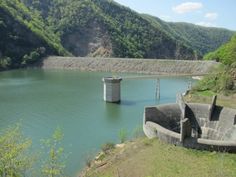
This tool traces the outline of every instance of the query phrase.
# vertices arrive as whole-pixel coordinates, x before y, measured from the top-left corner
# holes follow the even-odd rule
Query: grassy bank
[[[236,154],[233,154],[210,152],[193,150],[180,147],[178,147],[161,142],[157,139],[150,140],[146,138],[140,138],[134,141],[126,143],[125,146],[126,147],[116,148],[108,154],[104,155],[103,159],[99,162],[95,160],[91,165],[91,167],[87,169],[82,176],[91,177],[160,177],[190,177],[188,176],[197,177],[220,177],[225,176],[231,177],[235,176],[236,172]]]

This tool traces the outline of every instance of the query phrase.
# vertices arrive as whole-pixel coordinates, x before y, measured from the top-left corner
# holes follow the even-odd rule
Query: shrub
[[[42,140],[42,142],[44,146],[45,149],[47,149],[47,157],[49,158],[46,158],[43,165],[42,164],[42,168],[41,173],[42,171],[43,176],[54,177],[58,176],[63,177],[64,175],[64,170],[65,166],[64,159],[65,159],[64,148],[61,147],[61,142],[63,138],[63,134],[61,129],[59,128],[57,128],[54,132],[51,138]]]
[[[44,47],[40,47],[30,52],[29,54],[25,54],[22,59],[22,63],[20,64],[25,65],[32,64],[36,62],[41,58],[45,56],[46,50]]]
[[[102,145],[102,151],[106,154],[110,152],[111,150],[115,148],[115,144],[110,142],[107,142],[109,143],[104,143],[106,144]]]
[[[0,69],[7,69],[11,64],[11,58],[9,57],[3,57],[1,58],[0,59]]]
[[[29,149],[31,146],[31,140],[23,137],[22,133],[20,129],[20,128],[19,124],[18,126],[9,128],[4,131],[4,132],[0,134],[0,176],[17,176],[25,176],[27,173],[31,168],[34,161],[32,157],[29,153]]]
[[[234,73],[235,69],[233,68],[234,66],[234,64],[232,68],[232,66],[226,66],[217,68],[213,73],[207,76],[205,76],[203,80],[199,81],[195,87],[194,86],[193,90],[198,91],[205,91],[207,90],[212,91],[216,93],[226,93],[231,92],[235,89],[234,86]]]

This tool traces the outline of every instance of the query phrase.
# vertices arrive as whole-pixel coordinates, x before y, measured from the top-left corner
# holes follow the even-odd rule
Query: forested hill
[[[230,40],[230,39],[234,33],[234,32],[227,30],[227,29],[211,27],[205,27],[188,23],[180,22],[172,23],[174,22],[165,22],[158,18],[149,15],[143,14],[142,16],[148,20],[154,25],[158,28],[158,27],[163,29],[165,31],[173,38],[178,41],[181,41],[188,46],[189,46],[195,50],[201,55],[203,55],[211,51],[215,50],[224,43],[225,43]]]
[[[216,51],[208,53],[208,54],[204,56],[205,59],[210,60],[216,60],[228,65],[235,63],[234,64],[234,68],[236,68],[236,32],[235,34],[231,39],[231,40],[217,49]],[[236,76],[236,72],[235,70],[235,74]]]
[[[209,52],[214,50],[231,38],[233,32],[223,29],[201,27],[195,25],[183,23],[167,23],[157,18],[153,18],[142,15],[135,12],[130,9],[108,0],[47,0],[43,1],[33,0],[21,0],[28,6],[38,10],[41,14],[54,29],[55,31],[60,33],[65,48],[72,52],[75,56],[105,56],[141,58],[164,58],[187,59],[196,59]]]
[[[146,15],[142,15],[111,0],[1,0],[0,5],[0,30],[1,34],[0,49],[0,67],[16,67],[33,63],[41,57],[45,55],[70,55],[70,53],[76,56],[88,56],[146,58],[162,58],[185,59],[198,59],[207,52],[214,50],[221,45],[229,40],[234,33],[228,30],[211,28],[205,28],[190,24],[180,23],[168,23]]]
[[[17,68],[34,62],[42,57],[46,55],[52,54],[56,55],[68,55],[69,53],[64,49],[60,43],[60,38],[55,35],[54,33],[49,30],[47,30],[46,26],[41,19],[31,12],[22,4],[17,0],[6,1],[2,0],[0,3],[0,70],[10,68]]]
[[[55,32],[60,34],[63,46],[77,56],[104,56],[108,57],[112,56],[117,57],[144,58],[165,58],[188,59],[195,59],[197,56],[193,49],[173,39],[161,29],[157,28],[151,24],[145,19],[137,13],[112,1],[102,0],[48,0],[42,1],[22,0],[28,7],[32,7],[37,10],[46,19],[48,24],[52,27]]]

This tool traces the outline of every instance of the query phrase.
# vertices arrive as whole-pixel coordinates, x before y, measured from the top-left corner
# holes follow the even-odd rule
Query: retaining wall
[[[186,118],[182,120],[181,117],[181,110],[178,104],[174,104],[162,105],[154,107],[146,107],[144,113],[143,128],[145,133],[147,137],[152,138],[157,137],[165,142],[190,148],[221,151],[236,152],[236,126],[235,122],[236,116],[236,109],[224,108],[219,106],[215,106],[212,115],[211,119],[209,121],[209,111],[212,111],[208,108],[212,105],[207,104],[189,103],[186,106]],[[177,125],[178,129],[177,132],[175,126]]]
[[[203,75],[207,74],[212,67],[218,65],[218,62],[208,61],[201,61],[179,60],[155,59],[141,59],[107,58],[94,58],[84,57],[86,58],[80,57],[62,57],[52,56],[43,60],[40,66],[45,69],[77,69],[83,71],[101,71],[105,72],[132,73],[155,74],[166,75],[166,74],[171,75]]]

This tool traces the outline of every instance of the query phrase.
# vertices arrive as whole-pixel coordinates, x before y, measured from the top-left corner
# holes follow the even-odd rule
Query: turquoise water
[[[57,127],[61,127],[64,133],[63,146],[68,154],[66,172],[70,176],[75,176],[84,166],[89,153],[93,155],[100,149],[101,145],[107,142],[119,143],[118,132],[122,129],[126,129],[130,138],[136,128],[142,126],[142,118],[144,107],[148,105],[153,105],[163,103],[175,102],[176,93],[186,91],[189,79],[189,77],[161,78],[161,100],[157,101],[155,98],[156,79],[123,79],[121,86],[121,98],[122,100],[120,104],[105,103],[103,100],[103,88],[102,77],[112,75],[109,73],[97,73],[73,71],[53,70],[29,69],[31,70],[23,70],[0,72],[0,130],[16,123],[21,123],[24,134],[32,139],[33,143],[33,149],[37,151],[40,146],[40,140],[51,136],[53,132]],[[121,74],[121,76],[130,76],[130,74]]]

